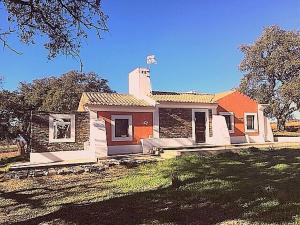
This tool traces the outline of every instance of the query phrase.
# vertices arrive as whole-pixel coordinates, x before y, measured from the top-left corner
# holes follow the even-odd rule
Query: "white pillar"
[[[258,104],[258,122],[259,136],[261,140],[265,141],[266,137],[265,128],[266,121],[265,123],[265,117],[263,112],[264,110],[264,106],[260,104]]]
[[[106,134],[106,130],[105,123],[104,119],[98,119],[97,116],[97,112],[91,111],[90,112],[90,150],[94,151],[97,158],[106,157],[108,156],[108,152]]]
[[[155,111],[153,113],[153,137],[155,138],[159,138],[159,109],[156,105]]]

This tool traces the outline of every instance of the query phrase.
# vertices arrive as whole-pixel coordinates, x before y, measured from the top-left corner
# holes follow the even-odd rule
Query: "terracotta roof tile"
[[[114,93],[104,93],[90,92],[86,92],[84,93],[83,94],[82,99],[85,99],[85,104],[99,105],[112,106],[149,106],[151,105],[144,100],[138,99],[131,95]]]
[[[151,96],[150,97],[159,102],[169,102],[188,103],[214,103],[213,100],[214,95],[210,94],[192,93],[187,93],[169,92],[165,92],[153,91]]]

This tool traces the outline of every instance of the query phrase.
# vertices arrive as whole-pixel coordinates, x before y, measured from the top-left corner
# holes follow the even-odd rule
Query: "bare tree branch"
[[[6,36],[10,34],[11,32],[10,31],[6,32],[0,33],[0,42],[2,42],[3,46],[3,48],[6,48],[10,50],[19,55],[22,55],[22,53],[17,51],[17,50],[11,47],[6,40]],[[2,81],[1,77],[0,76],[0,81]]]
[[[108,17],[102,12],[101,0],[59,0],[55,1],[41,0],[0,0],[0,4],[3,3],[7,10],[8,16],[9,28],[15,31],[8,34],[15,33],[19,36],[21,41],[27,44],[33,44],[36,37],[40,38],[40,34],[48,38],[44,45],[49,51],[48,57],[50,59],[62,53],[62,54],[74,56],[78,58],[81,45],[83,39],[87,38],[87,30],[94,30],[97,36],[101,38],[102,33],[108,31],[107,22]],[[2,35],[0,40],[6,48],[13,49],[7,42],[7,35]]]

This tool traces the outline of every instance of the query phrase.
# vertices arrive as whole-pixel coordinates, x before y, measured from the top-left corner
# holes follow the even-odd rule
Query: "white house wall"
[[[91,118],[90,121],[90,143],[89,150],[94,151],[97,158],[105,157],[108,155],[108,151],[106,135],[106,131],[105,122],[103,119]]]
[[[208,144],[217,145],[230,145],[231,143],[231,141],[229,133],[226,122],[224,116],[218,115],[213,115],[212,120],[212,129],[213,133],[212,137],[208,137],[207,142]]]
[[[92,151],[78,150],[80,151],[62,151],[52,152],[34,153],[30,153],[30,163],[44,163],[59,162],[63,161],[74,162],[95,162],[96,160],[95,153],[96,152]]]

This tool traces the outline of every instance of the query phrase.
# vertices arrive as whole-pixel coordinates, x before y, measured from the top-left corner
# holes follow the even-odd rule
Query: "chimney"
[[[142,99],[150,94],[151,94],[152,90],[151,86],[150,73],[149,69],[145,68],[136,68],[136,69],[129,73],[129,93],[137,98]]]

